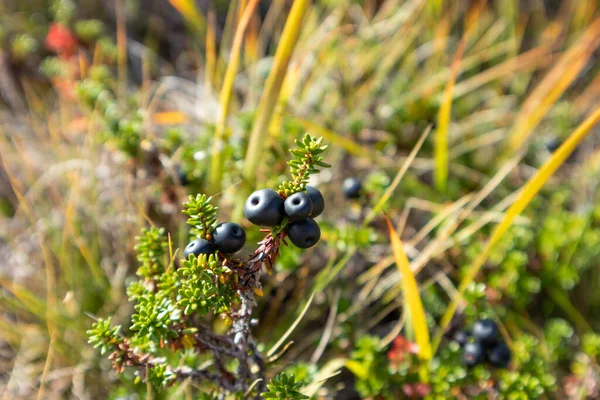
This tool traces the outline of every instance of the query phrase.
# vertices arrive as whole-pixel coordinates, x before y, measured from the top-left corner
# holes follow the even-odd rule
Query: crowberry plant
[[[292,222],[283,209],[284,198],[291,198],[297,193],[309,202],[314,198],[319,214],[323,209],[323,197],[314,187],[306,194],[308,177],[325,165],[319,155],[326,149],[321,140],[306,135],[302,141],[297,141],[299,148],[291,151],[295,158],[290,164],[293,179],[281,185],[278,192],[264,189],[253,206],[259,206],[256,215],[250,213],[249,218],[255,216],[261,220],[257,224],[273,226],[258,248],[246,259],[233,258],[232,254],[240,250],[245,244],[246,236],[244,229],[236,223],[228,222],[217,224],[217,207],[212,205],[212,199],[202,194],[191,196],[184,206],[193,239],[183,252],[184,259],[176,260],[167,251],[167,236],[165,230],[154,227],[144,230],[138,238],[136,248],[140,265],[137,272],[141,279],[129,285],[127,292],[129,300],[135,303],[128,337],[120,325],[113,326],[110,318],[98,320],[88,332],[89,342],[100,349],[101,354],[110,353],[109,358],[117,372],[133,369],[137,380],[147,382],[156,387],[172,385],[184,380],[192,380],[215,392],[221,399],[230,394],[241,398],[258,398],[295,399],[307,398],[299,391],[304,383],[295,381],[294,375],[281,374],[266,384],[266,362],[259,350],[259,345],[251,332],[251,322],[256,294],[262,293],[259,277],[264,266],[269,272],[278,258],[280,247],[287,235],[291,242],[302,248],[310,247],[319,240],[320,231],[316,222],[306,214],[301,220]],[[219,315],[230,323],[226,333],[213,332],[207,323],[208,315]],[[281,199],[273,223],[265,224],[264,212],[272,213],[272,199]]]

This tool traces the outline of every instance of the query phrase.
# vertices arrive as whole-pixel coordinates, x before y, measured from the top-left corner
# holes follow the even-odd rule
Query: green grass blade
[[[228,64],[220,94],[220,110],[213,140],[210,176],[210,187],[213,192],[217,193],[221,191],[221,183],[223,175],[224,159],[223,157],[226,137],[226,123],[229,111],[235,77],[239,67],[241,50],[243,44],[244,34],[259,0],[251,0],[244,9],[243,14],[237,28],[234,38],[230,55],[230,60]]]
[[[296,319],[288,329],[282,336],[274,346],[266,353],[267,357],[270,357],[274,355],[282,344],[284,343],[294,330],[301,321],[306,313],[310,307],[314,298],[314,291],[310,297],[306,304],[299,315]]]
[[[295,0],[286,22],[282,36],[274,57],[273,65],[266,82],[264,91],[259,103],[256,116],[250,136],[244,166],[243,174],[247,191],[251,190],[254,184],[260,160],[264,157],[263,149],[268,140],[269,132],[269,125],[275,108],[278,102],[280,91],[295,47],[298,41],[302,28],[302,22],[311,2],[307,0]]]
[[[448,132],[450,123],[453,94],[455,84],[460,65],[460,61],[466,45],[466,33],[462,40],[451,67],[451,72],[447,83],[443,93],[443,97],[437,119],[437,126],[435,138],[434,155],[435,166],[434,181],[436,189],[441,192],[445,192],[447,186],[449,157],[448,156]]]

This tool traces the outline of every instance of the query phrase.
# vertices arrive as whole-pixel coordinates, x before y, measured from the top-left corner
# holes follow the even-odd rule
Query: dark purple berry
[[[499,335],[499,331],[496,322],[491,319],[483,319],[475,322],[473,326],[472,333],[475,340],[479,342],[486,347],[490,347],[496,344],[498,340]]]
[[[470,332],[461,330],[459,330],[454,334],[453,339],[455,341],[462,347],[467,343],[470,336],[471,336]]]
[[[251,194],[246,201],[244,207],[244,212],[247,219],[255,225],[266,226],[275,226],[281,223],[284,215],[283,208],[283,199],[278,193],[270,189],[261,189]]]
[[[466,366],[471,367],[475,366],[484,362],[485,358],[485,351],[482,345],[477,342],[472,343],[467,343],[464,345],[463,352],[462,356],[463,362]]]
[[[177,166],[176,169],[178,183],[182,186],[187,186],[191,183],[186,172],[181,166]]]
[[[284,202],[284,210],[286,214],[290,221],[296,221],[304,219],[310,216],[313,208],[311,200],[307,193],[303,192],[297,192],[288,197]]]
[[[208,255],[214,253],[214,248],[212,244],[208,240],[202,239],[195,239],[187,245],[184,251],[184,259],[188,259],[190,254],[192,254],[198,257],[202,254]]]
[[[489,362],[495,367],[500,368],[507,368],[511,361],[511,352],[507,345],[503,343],[500,343],[491,348],[489,352],[488,357]]]
[[[234,253],[242,249],[246,241],[246,233],[242,226],[236,223],[230,222],[220,223],[215,229],[212,236],[216,249],[223,253]]]
[[[358,178],[354,177],[350,177],[345,179],[343,183],[343,190],[344,196],[348,199],[356,199],[360,198],[361,193],[362,189],[362,183]]]
[[[306,185],[306,192],[310,199],[312,204],[312,212],[310,216],[314,219],[323,213],[325,206],[324,198],[320,191],[316,187]]]
[[[289,224],[287,235],[291,242],[296,246],[304,249],[312,247],[319,241],[321,233],[318,224],[311,218],[307,218],[300,221],[295,221]]]

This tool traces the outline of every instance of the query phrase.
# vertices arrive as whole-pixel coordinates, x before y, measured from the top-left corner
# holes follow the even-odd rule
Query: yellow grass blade
[[[201,12],[197,9],[196,4],[194,0],[169,0],[169,2],[186,20],[197,32],[203,32],[206,26],[206,22],[204,17]]]
[[[272,68],[265,84],[265,88],[257,109],[257,113],[250,136],[244,165],[243,174],[246,181],[246,190],[249,191],[253,187],[259,163],[263,156],[264,145],[268,140],[269,130],[268,130],[273,112],[278,103],[279,95],[293,52],[303,27],[302,22],[311,2],[307,0],[295,0],[289,14],[278,46],[275,54]]]
[[[164,112],[159,112],[152,115],[152,120],[154,124],[161,125],[177,125],[182,124],[187,122],[189,118],[185,113],[177,111],[168,111]]]
[[[216,24],[217,26],[216,17],[216,13],[211,7],[208,12],[208,19],[207,30],[205,40],[205,59],[206,57],[205,66],[205,79],[207,94],[218,88],[217,69],[217,53]]]
[[[245,32],[251,18],[258,3],[258,0],[251,0],[243,11],[243,14],[237,27],[230,54],[230,60],[226,72],[225,77],[220,94],[220,110],[213,141],[211,162],[210,183],[211,189],[216,193],[220,192],[224,165],[223,152],[226,136],[226,121],[229,113],[229,109],[235,77],[237,73],[240,61],[240,55]]]
[[[600,17],[581,35],[579,40],[566,52],[560,58],[555,65],[528,97],[516,118],[512,129],[509,135],[509,150],[511,154],[521,147],[550,109],[579,74],[595,50],[600,44]]]
[[[559,168],[576,147],[586,136],[597,123],[600,119],[600,107],[574,131],[569,137],[553,155],[522,188],[516,201],[509,208],[500,224],[495,227],[490,237],[483,250],[474,261],[468,272],[462,280],[457,290],[457,294],[453,299],[440,322],[440,326],[434,341],[434,350],[436,349],[446,328],[452,319],[462,298],[462,295],[470,283],[474,280],[488,256],[491,250],[503,235],[510,227],[518,215],[525,209],[541,188],[558,168]]]
[[[425,361],[431,359],[431,344],[424,311],[417,283],[414,275],[411,270],[408,258],[404,250],[403,245],[389,218],[386,217],[391,242],[394,256],[397,267],[402,277],[404,303],[408,308],[416,341],[419,347],[419,358]],[[423,363],[424,366],[421,370],[421,378],[427,382],[427,364]]]

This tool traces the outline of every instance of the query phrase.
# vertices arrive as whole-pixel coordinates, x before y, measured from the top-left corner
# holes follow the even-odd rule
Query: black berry
[[[242,226],[236,223],[230,222],[221,223],[216,227],[212,236],[216,249],[223,253],[234,253],[242,249],[246,241],[246,233]]]
[[[323,213],[325,206],[324,198],[320,191],[316,187],[306,185],[306,192],[310,199],[312,203],[312,212],[310,216],[314,219]]]
[[[503,343],[500,343],[491,348],[489,352],[488,357],[489,362],[495,367],[500,368],[506,368],[509,366],[511,359],[511,352],[507,345]]]
[[[188,259],[190,254],[192,254],[198,257],[202,254],[208,255],[214,253],[214,248],[212,244],[208,240],[202,239],[196,239],[189,243],[184,250],[184,259]]]
[[[486,347],[492,346],[496,344],[498,340],[499,332],[496,322],[490,319],[484,319],[474,322],[472,333],[475,340],[479,342]]]
[[[244,207],[244,212],[247,219],[255,225],[266,226],[274,226],[279,224],[283,217],[283,200],[279,194],[273,190],[269,189],[261,189],[251,194],[246,201]]]
[[[482,345],[477,342],[472,343],[467,343],[464,345],[463,354],[462,356],[464,364],[470,367],[483,363],[485,359],[485,351]]]
[[[453,339],[455,341],[462,347],[467,343],[470,336],[471,336],[470,332],[462,330],[458,331],[454,334]]]
[[[311,218],[307,218],[300,221],[295,221],[289,224],[287,234],[291,242],[296,246],[303,249],[312,247],[319,241],[321,233],[318,224]]]
[[[362,184],[360,180],[355,177],[350,177],[345,179],[343,183],[343,190],[344,196],[348,199],[357,199],[360,197],[362,189]]]
[[[178,182],[181,186],[186,186],[190,184],[190,181],[186,172],[181,166],[177,166],[176,169],[177,176]]]
[[[307,193],[303,192],[297,192],[288,197],[284,202],[284,207],[285,213],[288,217],[290,221],[296,221],[304,219],[310,216],[312,212],[313,206],[310,198]]]

